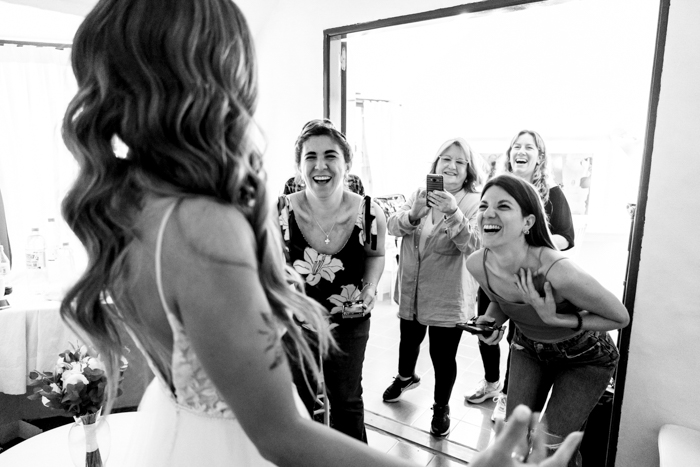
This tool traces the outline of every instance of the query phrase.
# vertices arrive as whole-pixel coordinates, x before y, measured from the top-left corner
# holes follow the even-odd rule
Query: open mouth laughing
[[[318,175],[311,178],[313,179],[315,183],[323,185],[324,184],[326,184],[330,182],[332,178],[331,176],[323,175]]]
[[[501,229],[502,231],[502,226],[497,225],[493,224],[484,224],[482,229],[484,234],[493,234],[498,233]]]
[[[515,155],[514,160],[515,164],[520,165],[526,165],[529,161],[529,160],[527,156],[523,156],[520,155],[516,156]]]

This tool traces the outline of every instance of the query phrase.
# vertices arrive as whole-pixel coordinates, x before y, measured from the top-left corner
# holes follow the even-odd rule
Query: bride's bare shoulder
[[[198,255],[202,255],[210,259],[226,262],[232,261],[256,264],[256,244],[255,233],[249,219],[237,206],[220,202],[210,198],[199,197],[186,199],[181,201],[174,214],[176,238],[182,241],[185,250]]]

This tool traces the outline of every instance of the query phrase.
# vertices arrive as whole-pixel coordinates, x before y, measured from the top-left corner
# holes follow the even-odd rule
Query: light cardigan
[[[476,223],[476,215],[480,198],[480,193],[468,193],[460,200],[457,211],[447,218],[441,217],[426,240],[422,253],[419,253],[420,236],[425,224],[427,216],[422,218],[419,225],[415,226],[409,222],[409,213],[415,198],[415,192],[400,209],[389,217],[386,228],[390,234],[402,238],[399,269],[399,317],[410,320],[415,317],[420,324],[443,327],[452,327],[459,322],[465,322],[473,313],[478,285],[466,269],[465,261],[468,255],[480,248],[481,242]]]

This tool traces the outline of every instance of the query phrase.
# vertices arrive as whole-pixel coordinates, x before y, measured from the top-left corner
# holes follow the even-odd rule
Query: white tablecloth
[[[69,424],[50,430],[30,438],[0,453],[0,467],[28,467],[39,466],[62,467],[74,467],[69,450],[68,433],[72,424]],[[141,414],[137,412],[110,414],[107,419],[109,424],[111,433],[110,440],[110,453],[106,463],[106,467],[122,467],[130,444],[133,427],[137,425]]]
[[[25,394],[27,390],[28,375],[31,370],[49,371],[53,372],[60,352],[72,348],[70,343],[78,343],[78,338],[60,318],[59,310],[60,302],[47,300],[37,296],[27,296],[11,294],[7,298],[12,307],[0,311],[0,392],[15,395]]]

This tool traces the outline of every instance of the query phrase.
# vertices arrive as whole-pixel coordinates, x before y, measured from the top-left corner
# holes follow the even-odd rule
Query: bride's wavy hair
[[[105,360],[110,375],[106,411],[110,409],[115,396],[122,347],[121,328],[126,325],[162,369],[169,369],[168,349],[158,348],[125,292],[130,272],[125,250],[135,237],[133,224],[147,194],[184,198],[202,195],[239,208],[255,231],[259,277],[276,320],[289,330],[287,353],[318,371],[317,359],[292,319],[293,314],[319,330],[318,347],[324,353],[332,341],[323,324],[322,307],[289,286],[301,281],[284,263],[279,229],[267,203],[261,156],[254,143],[255,127],[252,118],[258,96],[253,44],[244,16],[231,0],[100,0],[78,29],[73,43],[72,64],[79,90],[67,108],[63,124],[64,141],[80,165],[79,175],[63,201],[62,214],[88,252],[88,269],[66,295],[60,307],[63,318],[87,334]],[[116,157],[112,142],[118,137],[129,149],[125,157]]]

